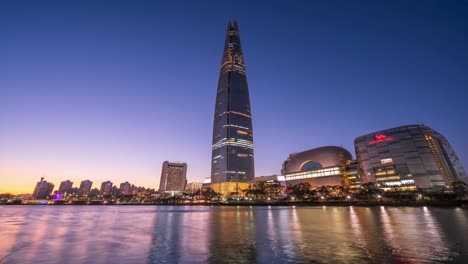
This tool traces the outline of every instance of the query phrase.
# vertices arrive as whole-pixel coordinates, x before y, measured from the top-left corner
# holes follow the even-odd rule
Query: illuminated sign
[[[385,142],[393,140],[393,137],[388,137],[387,135],[383,134],[378,134],[374,136],[374,140],[369,142],[368,144],[374,144],[382,142]]]
[[[383,140],[387,138],[388,137],[384,134],[379,134],[374,137],[376,140]]]
[[[381,162],[382,164],[393,163],[393,162],[392,158],[387,158],[385,159],[381,159]]]

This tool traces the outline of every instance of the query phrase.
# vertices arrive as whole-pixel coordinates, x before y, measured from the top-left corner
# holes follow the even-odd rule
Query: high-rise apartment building
[[[132,186],[129,182],[125,182],[120,184],[119,193],[122,195],[131,195],[132,193]]]
[[[160,181],[159,192],[170,191],[180,192],[184,190],[187,183],[186,173],[187,171],[187,163],[173,163],[166,161],[163,163],[161,177]]]
[[[104,181],[106,182],[102,182],[100,191],[101,195],[110,195],[112,190],[113,183],[110,181]]]
[[[85,180],[81,182],[79,189],[79,193],[80,195],[87,196],[91,190],[91,189],[93,182],[89,180]]]
[[[59,187],[58,192],[60,192],[62,194],[68,193],[72,190],[73,184],[74,183],[69,180],[65,180],[67,181],[62,181]]]
[[[44,180],[44,177],[41,177],[41,180],[38,182],[37,183],[32,196],[33,199],[46,199],[52,193],[54,186],[55,185]]]
[[[237,183],[242,183],[253,182],[255,176],[254,171],[254,155],[252,121],[252,116],[244,57],[242,51],[239,32],[237,22],[232,23],[230,21],[228,24],[218,83],[214,118],[212,148],[211,173],[211,183],[213,187],[220,190],[225,189],[234,190],[239,188]],[[236,187],[221,186],[216,186],[217,183],[236,182]]]

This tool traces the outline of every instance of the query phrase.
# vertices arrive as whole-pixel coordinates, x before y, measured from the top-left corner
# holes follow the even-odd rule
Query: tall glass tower
[[[242,52],[237,22],[231,23],[229,20],[220,71],[217,92],[214,119],[212,149],[211,183],[236,182],[251,182],[254,178],[254,155],[252,121],[252,117],[247,79],[244,58]]]

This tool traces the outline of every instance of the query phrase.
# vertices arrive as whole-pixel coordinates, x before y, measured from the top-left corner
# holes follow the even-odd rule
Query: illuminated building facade
[[[352,155],[345,148],[334,146],[327,146],[308,150],[303,152],[290,154],[287,160],[283,164],[281,173],[285,178],[287,186],[293,186],[302,182],[306,182],[310,184],[312,188],[328,185],[339,185],[344,186],[348,185],[348,178],[352,173],[352,169],[350,166],[352,159]]]
[[[226,185],[215,187],[216,184],[229,182],[236,183],[241,183],[252,182],[255,176],[254,171],[254,155],[252,121],[252,117],[247,79],[244,59],[241,47],[240,39],[237,22],[233,23],[229,22],[228,25],[218,84],[215,109],[213,131],[211,170],[211,186],[220,190],[228,189],[233,190],[237,188],[237,184]]]
[[[347,181],[347,183],[343,185],[351,190],[357,190],[361,188],[362,184],[362,179],[359,168],[359,164],[358,164],[357,160],[349,161],[351,160],[347,161],[345,166],[344,168],[343,177],[346,177]]]
[[[467,176],[456,154],[444,136],[429,127],[422,125],[409,125],[383,130],[355,138],[355,146],[357,158],[361,171],[361,175],[366,182],[376,182],[382,189],[390,189],[393,187],[398,187],[403,189],[430,188],[449,185],[454,181],[460,180],[468,183]]]
[[[34,199],[45,199],[49,197],[53,190],[54,186],[55,185],[44,180],[44,177],[41,177],[41,180],[36,184],[32,197]]]
[[[100,191],[101,195],[110,195],[112,190],[113,183],[110,181],[104,181],[106,182],[102,182]]]
[[[272,175],[268,176],[258,176],[254,178],[254,182],[257,184],[261,183],[265,183],[278,182],[280,185],[285,186],[286,186],[286,181],[284,176],[280,175]]]
[[[173,163],[166,161],[163,163],[161,177],[160,181],[159,192],[163,192],[167,191],[172,192],[179,192],[184,191],[187,181],[186,175],[187,169],[187,163]]]
[[[186,191],[191,191],[189,192],[197,191],[201,190],[203,187],[203,183],[199,182],[190,182],[192,183],[188,183],[185,188]]]
[[[211,188],[217,193],[221,194],[223,196],[228,196],[232,194],[234,194],[237,196],[243,196],[245,195],[245,191],[252,187],[254,183],[244,182],[220,182],[222,183],[211,184]]]
[[[86,196],[90,193],[93,182],[89,180],[85,180],[80,183],[79,191],[80,195]]]

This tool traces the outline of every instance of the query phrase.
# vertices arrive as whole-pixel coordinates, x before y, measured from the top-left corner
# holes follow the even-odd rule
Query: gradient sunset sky
[[[58,186],[61,180],[71,179],[77,187],[81,180],[90,179],[98,189],[102,181],[111,180],[117,185],[124,181],[157,189],[163,160],[188,162],[188,181],[201,181],[210,174],[212,128],[217,81],[228,19],[238,19],[246,63],[253,115],[256,176],[279,174],[282,163],[290,153],[327,145],[343,146],[354,154],[353,140],[358,136],[379,130],[407,124],[425,124],[445,135],[454,148],[466,169],[468,165],[468,5],[466,1],[264,1],[163,1],[128,1],[0,1],[0,192],[30,193],[41,176]]]

